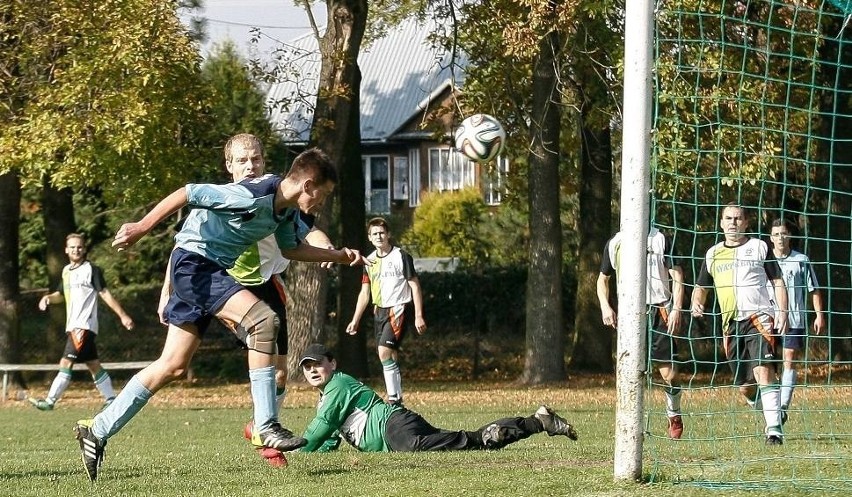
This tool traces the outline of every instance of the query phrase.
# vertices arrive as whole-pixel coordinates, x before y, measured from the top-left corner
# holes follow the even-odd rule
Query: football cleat
[[[261,430],[253,430],[251,443],[256,447],[263,447],[277,449],[281,451],[289,451],[299,449],[307,444],[307,440],[301,437],[296,436],[290,431],[282,427],[279,422],[274,422],[265,429]]]
[[[668,434],[671,439],[680,439],[682,435],[683,431],[683,423],[681,415],[676,415],[668,418],[669,425],[668,428]]]
[[[276,449],[268,448],[260,448],[256,450],[260,456],[271,466],[276,467],[284,467],[288,465],[288,461],[282,452]]]
[[[82,459],[88,478],[94,482],[97,478],[99,469],[103,461],[106,442],[102,442],[95,437],[91,431],[93,420],[81,420],[77,422],[74,428],[77,440],[79,441]]]
[[[541,405],[533,416],[540,421],[544,430],[549,436],[564,435],[573,440],[577,440],[578,436],[574,427],[563,418],[555,413],[552,409],[545,405]]]
[[[781,436],[777,435],[768,435],[765,440],[765,445],[770,446],[783,445],[783,440]]]
[[[27,400],[36,408],[42,411],[49,411],[54,409],[54,403],[48,401],[44,399],[38,399],[30,397]]]
[[[487,449],[498,448],[502,446],[504,438],[499,426],[494,422],[483,429],[481,434],[483,446]]]

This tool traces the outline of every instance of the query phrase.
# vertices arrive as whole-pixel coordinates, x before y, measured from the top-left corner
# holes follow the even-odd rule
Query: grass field
[[[406,404],[440,427],[471,430],[499,417],[531,414],[540,403],[548,403],[579,428],[580,441],[540,434],[499,451],[428,453],[361,454],[348,447],[331,454],[288,454],[289,467],[276,469],[265,465],[240,434],[250,414],[247,384],[218,386],[182,382],[162,390],[135,420],[110,441],[99,480],[91,485],[85,476],[71,428],[77,419],[88,417],[100,406],[97,394],[88,382],[76,381],[56,410],[40,413],[23,401],[8,401],[0,407],[0,496],[142,495],[171,496],[294,496],[317,495],[346,496],[444,496],[467,495],[512,496],[719,496],[761,495],[812,496],[814,474],[797,469],[804,485],[778,483],[773,486],[689,485],[674,473],[682,468],[679,464],[657,471],[659,483],[617,483],[613,482],[614,404],[615,394],[611,379],[600,377],[544,388],[521,388],[507,383],[407,383]],[[687,474],[696,474],[694,464],[707,476],[713,467],[725,472],[731,456],[761,459],[765,454],[755,413],[726,413],[719,408],[734,402],[730,391],[688,391],[683,406],[699,414],[686,416],[686,440],[672,441],[662,438],[665,419],[653,412],[646,444],[645,471],[656,468],[652,458],[682,462]],[[839,433],[831,439],[804,442],[805,438],[795,436],[759,464],[776,468],[780,459],[811,461],[815,444],[822,444],[829,455],[845,451],[846,463],[828,460],[818,473],[823,478],[849,478],[849,436]],[[294,431],[302,430],[312,415],[317,393],[305,387],[292,387],[281,419]],[[848,411],[825,413],[835,426],[851,425]],[[819,495],[848,495],[848,482],[846,488],[819,490]],[[802,416],[790,422],[792,432],[804,430]],[[816,412],[807,422],[819,423],[823,415]],[[802,406],[817,401],[802,393]],[[35,388],[40,393],[47,384]]]

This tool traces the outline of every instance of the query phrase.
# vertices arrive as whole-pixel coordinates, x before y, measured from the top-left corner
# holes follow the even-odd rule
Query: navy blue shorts
[[[800,350],[804,348],[806,332],[805,328],[789,328],[783,336],[783,348],[786,349]]]
[[[197,327],[199,334],[203,335],[209,325],[212,318],[224,305],[231,296],[245,289],[218,264],[198,254],[177,247],[172,253],[170,261],[172,293],[164,312],[167,322],[176,326],[191,323]]]

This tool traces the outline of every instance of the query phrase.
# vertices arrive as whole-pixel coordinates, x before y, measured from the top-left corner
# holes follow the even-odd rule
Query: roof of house
[[[457,59],[455,69],[450,64],[452,54],[440,47],[434,47],[427,37],[435,30],[436,23],[431,17],[423,21],[410,19],[389,30],[386,36],[363,48],[357,60],[362,76],[360,96],[361,122],[361,138],[363,142],[381,142],[391,137],[412,119],[425,114],[424,109],[455,81],[457,85],[463,77],[460,69],[465,61]],[[280,49],[283,60],[289,61],[293,67],[286,71],[289,80],[276,83],[269,88],[267,101],[271,109],[271,120],[286,141],[307,142],[321,68],[317,39],[312,35],[306,35],[286,44]]]

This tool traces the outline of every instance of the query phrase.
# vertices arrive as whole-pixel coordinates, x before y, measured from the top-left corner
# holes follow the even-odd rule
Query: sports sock
[[[785,369],[782,374],[781,389],[781,405],[783,409],[787,409],[791,403],[793,392],[797,378],[797,372],[793,369]]]
[[[401,373],[398,363],[392,359],[382,361],[384,379],[386,384],[386,388],[388,397],[388,401],[402,401]]]
[[[101,368],[95,375],[93,378],[95,385],[106,401],[107,400],[114,398],[115,394],[111,380],[111,377],[105,369]]]
[[[123,428],[147,403],[153,395],[142,383],[138,378],[138,375],[134,375],[108,407],[95,416],[91,431],[100,441],[105,441]]]
[[[275,373],[274,365],[260,368],[249,370],[250,386],[254,409],[253,414],[254,423],[258,430],[261,431],[269,426],[272,422],[277,421],[275,405],[276,394]]]
[[[780,390],[778,385],[760,386],[760,394],[762,401],[763,407],[762,411],[764,416],[767,428],[767,434],[776,434],[780,435],[781,418],[780,401]]]
[[[681,410],[680,405],[682,389],[678,386],[670,386],[665,389],[666,400],[667,416],[672,417],[680,414]]]
[[[60,368],[58,373],[52,383],[47,396],[45,400],[50,404],[55,404],[61,397],[70,384],[72,376],[71,377],[72,370],[69,368]]]

